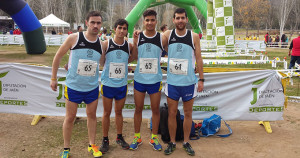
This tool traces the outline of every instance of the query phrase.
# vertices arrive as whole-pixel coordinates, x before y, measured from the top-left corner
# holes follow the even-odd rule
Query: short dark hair
[[[124,19],[119,19],[115,22],[114,27],[116,29],[118,25],[122,25],[121,26],[125,24],[127,25],[127,30],[128,28],[128,22]]]
[[[187,14],[185,9],[183,8],[177,8],[174,12],[173,18],[175,18],[175,14],[178,13],[178,14],[185,13],[186,18],[187,16]]]
[[[80,31],[78,30],[82,27],[81,26],[77,26],[77,30]]]
[[[104,28],[102,32],[105,34],[107,33],[107,29]]]
[[[89,18],[93,16],[100,16],[102,20],[102,18],[101,13],[98,11],[91,11],[87,14],[86,19],[86,21],[89,21]]]
[[[155,10],[149,9],[150,10],[146,10],[143,14],[143,16],[144,18],[148,16],[155,16],[156,19],[157,14]]]
[[[163,31],[167,25],[165,24],[160,27],[161,31]]]

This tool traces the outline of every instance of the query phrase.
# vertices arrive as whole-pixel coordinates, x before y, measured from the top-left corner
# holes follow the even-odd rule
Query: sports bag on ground
[[[202,127],[198,131],[198,135],[202,137],[206,137],[208,136],[215,135],[220,130],[221,126],[221,121],[222,119],[229,130],[229,134],[222,135],[218,135],[216,136],[223,137],[227,137],[231,135],[232,134],[232,130],[228,124],[221,118],[221,116],[214,114],[209,118],[205,118],[202,123]],[[202,134],[199,133],[201,132]]]
[[[168,107],[166,103],[165,102],[164,106],[160,107],[160,117],[159,130],[158,130],[161,135],[161,140],[162,138],[163,142],[167,142],[166,143],[170,142],[170,137],[168,127]],[[181,111],[177,110],[176,121],[177,119],[177,127],[175,140],[178,141],[184,140],[183,139],[183,126],[182,122],[180,118],[180,112]]]

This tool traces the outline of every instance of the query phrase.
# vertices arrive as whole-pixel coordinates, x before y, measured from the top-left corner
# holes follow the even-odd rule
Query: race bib
[[[169,69],[170,73],[180,75],[187,75],[188,65],[188,59],[182,59],[170,58],[169,63]]]
[[[79,59],[77,70],[77,74],[81,75],[82,76],[95,76],[97,69],[98,64],[97,63],[96,61],[89,60],[83,59]]]
[[[109,78],[120,78],[120,79],[125,77],[125,63],[110,63],[109,74]]]
[[[157,61],[158,63],[158,59],[156,58],[140,58],[139,60],[140,64],[139,67],[139,71],[140,73],[151,74],[157,74],[158,66]]]

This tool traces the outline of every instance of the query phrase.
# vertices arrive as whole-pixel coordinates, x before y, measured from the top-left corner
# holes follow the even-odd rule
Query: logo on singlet
[[[110,48],[114,48],[114,46],[112,45],[110,45]]]
[[[78,45],[84,47],[85,46],[84,42],[82,42]]]
[[[176,39],[174,37],[170,40],[172,41],[176,41]]]
[[[150,43],[146,43],[146,52],[151,52],[151,44]]]
[[[87,56],[88,58],[92,58],[93,56],[93,51],[94,50],[91,49],[87,50]]]
[[[116,53],[117,57],[117,59],[121,59],[121,51],[117,51]]]
[[[177,47],[177,52],[182,52],[182,44],[178,44]]]
[[[144,39],[143,37],[141,40],[142,42],[146,40]]]

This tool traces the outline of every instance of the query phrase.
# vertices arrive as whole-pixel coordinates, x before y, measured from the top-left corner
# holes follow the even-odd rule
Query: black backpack
[[[165,102],[164,106],[160,107],[160,122],[158,132],[158,134],[161,134],[161,139],[166,143],[170,142],[170,137],[168,127],[168,107],[166,103]],[[180,112],[181,111],[177,110],[176,121],[177,119],[177,128],[175,141],[179,141],[183,140],[183,123],[180,117]]]

